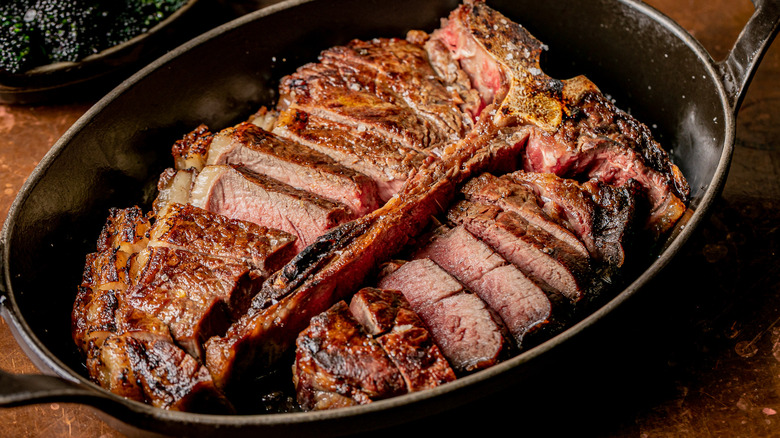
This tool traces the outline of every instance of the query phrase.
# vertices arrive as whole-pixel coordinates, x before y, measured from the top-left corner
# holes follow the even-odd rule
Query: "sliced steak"
[[[293,368],[293,378],[299,402],[304,409],[311,410],[327,409],[369,403],[373,400],[386,398],[406,393],[406,385],[400,373],[379,344],[366,333],[350,312],[349,307],[344,301],[340,301],[328,310],[312,318],[309,326],[297,336],[295,362]]]
[[[207,165],[238,165],[294,187],[349,206],[357,217],[378,208],[379,204],[376,183],[366,176],[337,163],[331,158],[312,149],[279,137],[253,124],[245,122],[219,132],[213,137],[206,162]]]
[[[232,408],[220,391],[216,389],[207,370],[192,357],[174,344],[168,325],[154,316],[128,305],[125,295],[134,285],[137,251],[142,251],[149,239],[150,221],[137,206],[125,209],[112,209],[98,240],[96,252],[87,256],[84,272],[72,313],[72,336],[85,357],[87,370],[93,381],[118,395],[166,409],[201,412],[222,413],[232,412]]]
[[[415,254],[415,258],[428,258],[456,278],[488,304],[501,318],[520,347],[526,334],[546,322],[550,317],[552,305],[542,290],[518,269],[484,243],[475,237],[461,225],[450,229],[437,231],[429,243],[425,245]]]
[[[623,265],[625,258],[625,244],[633,228],[637,207],[637,200],[640,196],[638,183],[628,182],[619,188],[592,180],[582,184],[572,180],[559,177],[554,174],[518,171],[505,176],[534,192],[542,202],[542,208],[551,217],[566,225],[584,242],[595,257],[610,266],[617,268]]]
[[[469,114],[460,111],[461,96],[451,91],[448,87],[449,83],[438,75],[431,64],[426,49],[420,44],[396,38],[385,39],[381,38],[368,41],[353,40],[345,46],[338,46],[323,52],[320,59],[323,64],[337,66],[348,72],[348,76],[355,79],[362,89],[370,91],[379,96],[385,101],[408,106],[421,120],[430,122],[429,129],[422,138],[423,144],[412,149],[426,150],[438,143],[446,143],[463,137],[467,131],[471,129],[472,120]]]
[[[468,75],[486,104],[495,100],[499,102],[493,121],[499,125],[523,122],[534,126],[524,157],[524,170],[555,173],[560,176],[582,180],[594,177],[605,183],[621,185],[632,179],[640,183],[652,208],[645,227],[654,235],[666,232],[685,211],[684,199],[688,196],[689,188],[680,171],[671,161],[667,154],[653,138],[649,129],[618,108],[598,90],[594,84],[582,75],[562,82],[552,78],[542,72],[538,61],[544,46],[522,27],[512,22],[480,1],[465,3],[452,12],[441,28],[432,34],[431,39],[440,41],[451,53]]]
[[[522,148],[526,135],[524,131],[499,130],[488,123],[473,131],[467,138],[445,150],[444,159],[430,161],[414,175],[404,187],[403,192],[372,213],[335,228],[311,245],[311,251],[302,251],[303,257],[296,257],[276,275],[267,280],[262,293],[270,299],[263,300],[268,306],[260,306],[232,325],[225,336],[210,339],[206,346],[206,364],[220,387],[232,386],[247,372],[257,373],[266,370],[294,344],[294,335],[307,326],[310,318],[354,293],[377,267],[402,249],[409,239],[422,231],[433,215],[440,213],[450,202],[458,185],[470,176],[494,169],[513,159]]]
[[[573,301],[579,300],[587,290],[584,275],[587,271],[580,256],[571,252],[570,248],[539,228],[530,224],[514,212],[505,212],[494,206],[466,201],[459,201],[452,206],[447,214],[449,220],[466,228],[469,232],[483,241],[522,271],[526,275],[541,285],[545,285],[553,292],[560,294]]]
[[[205,165],[206,160],[210,145],[214,135],[209,130],[208,126],[201,124],[181,139],[176,141],[172,148],[172,153],[174,160],[176,170],[181,170],[192,169],[199,172]]]
[[[421,165],[425,155],[406,147],[390,138],[385,137],[371,129],[363,128],[356,128],[312,114],[295,108],[291,108],[281,113],[273,132],[282,137],[292,140],[331,157],[340,164],[363,174],[374,180],[378,188],[378,195],[383,203],[396,194],[411,174]]]
[[[468,293],[457,280],[429,259],[418,259],[406,263],[382,279],[378,284],[379,288],[401,291],[413,310],[419,315],[430,329],[435,341],[456,372],[468,372],[490,367],[499,361],[505,346],[501,327],[497,324],[484,302],[475,295]]]
[[[185,350],[196,358],[202,355],[201,346],[209,337],[224,333],[232,320],[230,316],[232,303],[237,310],[242,303],[248,303],[250,298],[246,296],[247,289],[239,286],[243,283],[241,276],[249,276],[249,269],[244,265],[226,263],[222,260],[211,258],[186,251],[169,249],[162,247],[154,247],[143,251],[139,257],[145,260],[137,281],[126,293],[126,302],[133,307],[158,318],[169,326],[172,336]]]
[[[401,292],[367,287],[360,290],[352,298],[350,304],[351,312],[369,334],[373,335],[396,366],[404,378],[408,391],[413,392],[438,386],[456,379],[456,375],[435,343],[428,329],[418,315],[412,310],[410,305]]]
[[[547,214],[540,206],[543,202],[534,192],[524,185],[519,184],[504,176],[499,177],[486,173],[468,181],[461,190],[467,200],[495,205],[503,210],[515,212],[528,222],[546,231],[584,257],[589,257],[590,253],[583,243],[567,229]]]
[[[149,234],[149,246],[184,250],[207,256],[221,258],[233,263],[245,263],[253,270],[252,275],[262,281],[292,259],[295,254],[295,236],[283,231],[266,227],[250,222],[226,217],[189,204],[172,203],[164,215],[158,216]]]
[[[189,202],[197,207],[235,219],[245,220],[270,228],[280,229],[296,236],[296,250],[299,251],[334,226],[352,219],[352,213],[346,206],[325,199],[305,191],[299,190],[270,178],[262,176],[247,170],[224,165],[206,166],[198,175],[193,186]]]
[[[215,387],[207,369],[201,364],[178,347],[168,338],[156,336],[140,332],[134,332],[110,336],[87,360],[87,368],[98,384],[118,395],[164,409],[183,411],[222,414],[233,412],[233,408],[221,392]]]
[[[282,80],[280,88],[280,104],[282,109],[295,108],[356,128],[372,130],[407,147],[424,153],[433,147],[462,138],[471,117],[463,117],[458,106],[459,96],[448,91],[431,66],[423,47],[398,38],[386,39],[377,38],[370,41],[354,41],[345,46],[335,47],[322,52],[319,63],[307,64]]]

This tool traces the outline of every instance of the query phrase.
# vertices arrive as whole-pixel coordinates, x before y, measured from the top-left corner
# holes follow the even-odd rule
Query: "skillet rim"
[[[84,385],[126,406],[130,412],[122,416],[110,415],[123,422],[138,414],[181,425],[222,426],[275,426],[314,423],[327,420],[345,419],[372,413],[381,413],[396,408],[410,406],[490,380],[497,375],[506,373],[568,341],[572,337],[587,329],[632,297],[663,269],[679,251],[709,212],[715,199],[722,190],[732,158],[735,136],[735,110],[729,105],[729,97],[715,61],[697,40],[673,20],[651,6],[632,0],[614,0],[646,17],[685,45],[702,65],[709,75],[725,115],[723,147],[718,164],[697,208],[675,236],[667,238],[667,244],[648,267],[610,300],[559,334],[528,350],[492,367],[430,390],[408,394],[359,406],[322,411],[270,414],[224,415],[169,411],[120,397],[96,385],[68,366],[44,346],[21,315],[14,297],[8,260],[10,251],[7,242],[16,225],[14,220],[37,184],[76,134],[86,127],[105,108],[134,85],[182,54],[245,24],[286,9],[297,7],[317,0],[287,0],[238,18],[215,28],[183,44],[152,62],[124,81],[96,103],[63,134],[42,159],[24,183],[10,208],[0,236],[1,287],[0,310],[18,342],[28,356],[43,373],[50,374]]]

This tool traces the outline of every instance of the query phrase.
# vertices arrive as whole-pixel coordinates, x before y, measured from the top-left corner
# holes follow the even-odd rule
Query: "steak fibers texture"
[[[465,0],[430,33],[413,29],[404,37],[352,41],[330,48],[280,80],[277,99],[240,122],[214,131],[201,124],[172,145],[172,165],[159,176],[157,196],[148,214],[137,207],[110,210],[94,251],[88,254],[72,311],[71,333],[91,378],[102,387],[124,397],[165,409],[215,413],[256,412],[245,400],[278,398],[276,390],[257,387],[283,377],[286,401],[263,412],[344,408],[437,387],[505,361],[572,323],[614,288],[637,252],[671,230],[686,208],[687,182],[648,128],[620,109],[583,75],[562,81],[545,75],[538,61],[544,45],[520,26],[479,0]]]

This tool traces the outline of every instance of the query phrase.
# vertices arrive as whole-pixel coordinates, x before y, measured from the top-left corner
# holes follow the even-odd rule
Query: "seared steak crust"
[[[238,165],[296,188],[316,194],[330,200],[343,203],[348,206],[357,217],[378,208],[379,202],[376,183],[365,175],[339,164],[328,156],[297,143],[286,140],[253,124],[245,122],[225,129],[215,135],[210,147],[206,165]]]
[[[434,341],[427,327],[418,315],[412,310],[410,305],[401,292],[367,287],[355,293],[350,303],[350,310],[366,331],[377,340],[404,378],[408,391],[413,392],[434,387],[456,379],[456,375]]]
[[[340,301],[326,311],[312,318],[309,326],[301,332],[296,341],[297,348],[293,374],[299,402],[304,409],[322,409],[369,403],[373,400],[386,398],[405,393],[406,389],[402,376],[377,342],[365,332],[349,311],[349,307],[344,301]]]

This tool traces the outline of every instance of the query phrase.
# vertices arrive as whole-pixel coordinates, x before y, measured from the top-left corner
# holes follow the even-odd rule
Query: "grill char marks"
[[[126,299],[127,290],[132,288],[137,254],[146,245],[151,224],[137,207],[125,209],[112,209],[97,244],[97,252],[88,256],[82,281],[72,313],[72,332],[74,339],[86,357],[86,367],[92,379],[105,388],[119,395],[165,409],[202,412],[226,413],[233,410],[229,403],[215,386],[207,369],[176,345],[166,324],[154,317],[130,306]]]
[[[293,370],[293,378],[299,402],[304,409],[328,409],[369,403],[373,400],[391,397],[405,393],[406,389],[404,381],[398,370],[389,359],[380,345],[366,333],[350,312],[349,307],[343,300],[326,311],[312,318],[309,326],[301,332],[297,339],[296,357]]]
[[[586,287],[584,275],[587,271],[587,261],[551,235],[543,230],[529,223],[516,213],[503,211],[495,206],[458,200],[450,209],[447,214],[449,220],[464,227],[472,234],[486,243],[497,252],[520,269],[523,273],[548,290],[561,295],[572,301],[578,301],[584,294]]]
[[[464,140],[448,148],[443,159],[430,161],[412,177],[398,196],[394,197],[382,207],[367,215],[339,226],[313,244],[311,252],[305,251],[306,259],[296,258],[282,270],[288,274],[274,276],[265,282],[263,294],[274,297],[271,305],[244,317],[232,325],[225,336],[212,338],[206,343],[206,363],[219,386],[230,386],[246,372],[261,372],[268,369],[294,342],[294,334],[306,327],[311,317],[327,309],[331,305],[355,292],[380,263],[386,261],[403,248],[410,238],[420,233],[434,215],[442,213],[453,197],[457,186],[471,176],[494,169],[513,159],[522,147],[526,137],[523,132],[504,132],[487,123],[479,126]],[[307,260],[312,261],[311,265],[299,263]]]
[[[206,161],[206,165],[239,165],[258,174],[264,175],[301,190],[307,191],[348,206],[357,217],[378,208],[379,202],[376,184],[366,176],[335,162],[332,158],[301,145],[281,138],[253,124],[245,122],[221,131],[215,135],[211,143]]]
[[[544,230],[570,247],[575,252],[589,258],[590,253],[583,243],[567,229],[547,214],[540,206],[543,202],[539,199],[534,191],[506,177],[497,177],[488,173],[485,173],[467,182],[461,190],[467,200],[495,205],[505,211],[511,211],[517,214],[530,223]]]
[[[517,171],[504,177],[524,186],[535,193],[547,215],[568,228],[585,244],[594,258],[603,263],[608,272],[623,266],[626,256],[625,243],[629,241],[635,227],[634,220],[637,214],[637,202],[641,195],[641,189],[638,183],[631,181],[619,187],[612,186],[592,180],[582,184],[547,173]]]
[[[183,249],[200,254],[221,258],[233,262],[246,263],[252,270],[255,277],[266,277],[286,264],[295,254],[294,244],[296,237],[283,231],[269,228],[250,222],[233,219],[187,204],[173,203],[165,215],[158,216],[151,231],[149,245],[167,247],[173,249]]]
[[[505,351],[505,345],[502,327],[497,324],[484,302],[475,295],[468,293],[458,281],[429,259],[423,258],[405,263],[397,269],[380,280],[378,286],[383,289],[399,290],[409,302],[411,307],[425,322],[437,344],[456,372],[469,372],[489,367],[498,362]]]
[[[422,46],[400,39],[357,41],[324,51],[318,63],[307,64],[291,75],[284,78],[280,87],[279,117],[274,132],[329,155],[342,164],[367,175],[378,183],[381,200],[387,201],[428,156],[439,156],[444,146],[463,137],[472,125],[471,115],[459,109],[463,101],[457,92],[449,91],[433,69]]]
[[[367,41],[353,41],[347,45],[326,50],[321,54],[319,63],[307,64],[283,80],[280,89],[282,108],[292,107],[349,125],[355,129],[375,130],[381,135],[392,139],[410,149],[425,153],[437,145],[459,139],[465,134],[471,119],[456,111],[460,98],[447,90],[431,66],[424,48],[401,39],[392,38]]]
[[[499,315],[520,347],[524,336],[546,322],[551,314],[551,303],[542,290],[514,266],[469,232],[462,225],[449,229],[444,227],[436,232],[429,242],[415,254],[415,258],[429,258],[479,296]]]
[[[401,292],[368,287],[360,290],[353,297],[350,303],[351,312],[369,334],[375,337],[404,378],[408,391],[413,392],[435,387],[456,379],[455,374],[433,339],[424,323],[412,308]]]
[[[299,190],[270,178],[246,170],[224,165],[205,166],[197,176],[190,197],[190,203],[200,208],[232,218],[252,222],[270,228],[282,230],[296,236],[296,250],[300,251],[329,229],[352,218],[352,213],[346,206],[325,199],[305,191]]]

